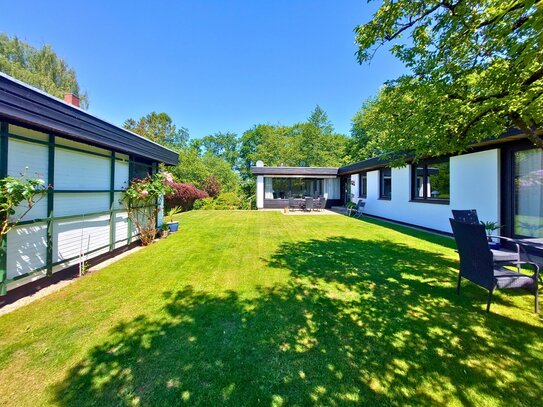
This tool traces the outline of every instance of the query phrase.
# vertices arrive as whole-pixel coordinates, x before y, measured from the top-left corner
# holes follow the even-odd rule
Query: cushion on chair
[[[528,290],[533,290],[536,286],[536,282],[534,278],[530,276],[507,269],[503,267],[496,267],[494,270],[494,275],[498,288],[520,288]]]

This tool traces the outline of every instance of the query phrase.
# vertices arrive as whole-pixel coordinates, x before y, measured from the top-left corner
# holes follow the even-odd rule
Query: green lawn
[[[543,320],[533,313],[533,297],[512,292],[497,293],[491,314],[485,314],[486,292],[465,281],[461,297],[455,294],[457,259],[452,240],[368,219],[358,220],[340,216],[285,216],[277,212],[199,212],[180,215],[180,232],[13,313],[0,317],[0,405],[18,406],[55,405],[233,405],[402,405],[541,406],[543,391]]]

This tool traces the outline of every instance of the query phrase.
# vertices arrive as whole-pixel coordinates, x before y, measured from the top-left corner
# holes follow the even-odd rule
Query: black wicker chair
[[[492,254],[489,249],[484,226],[481,224],[470,224],[451,219],[450,220],[451,225],[456,242],[460,259],[460,268],[458,278],[457,293],[460,294],[460,290],[461,278],[463,277],[480,286],[489,290],[487,306],[486,311],[489,312],[494,289],[522,289],[527,291],[535,296],[535,312],[538,313],[538,282],[539,268],[536,263],[526,262],[521,263],[533,266],[535,271],[532,276],[510,270],[500,265],[494,263]],[[517,265],[517,262],[512,262],[511,265]]]
[[[314,207],[314,198],[312,197],[306,197],[305,200],[305,210],[308,211],[312,211]]]
[[[297,204],[294,197],[289,197],[289,210],[295,210],[300,209],[300,208],[299,204]]]
[[[517,262],[517,263],[521,262],[521,246],[513,239],[501,236],[493,236],[495,237],[508,242],[517,248],[515,251],[507,250],[491,249],[494,261],[499,264],[504,263]],[[455,220],[470,224],[480,224],[476,209],[472,209],[470,210],[452,210],[452,213]],[[520,264],[517,264],[518,271],[520,271]]]

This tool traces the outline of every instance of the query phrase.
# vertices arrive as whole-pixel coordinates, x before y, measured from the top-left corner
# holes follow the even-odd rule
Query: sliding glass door
[[[513,200],[514,206],[513,216],[514,234],[517,236],[539,238],[543,238],[543,150],[539,149],[529,149],[514,152],[514,171]]]

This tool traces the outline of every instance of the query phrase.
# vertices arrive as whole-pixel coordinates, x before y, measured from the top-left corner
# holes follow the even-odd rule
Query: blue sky
[[[384,48],[369,65],[360,66],[356,63],[353,27],[369,20],[378,5],[362,1],[250,0],[243,1],[196,0],[192,1],[103,1],[81,2],[35,1],[33,5],[22,1],[3,2],[0,17],[1,30],[10,35],[15,35],[35,46],[48,44],[76,70],[81,87],[89,92],[90,112],[119,125],[128,117],[138,118],[151,111],[165,111],[180,125],[187,127],[194,138],[221,131],[243,132],[258,123],[289,124],[304,120],[317,103],[326,110],[337,131],[349,133],[351,119],[366,98],[374,94],[385,81],[397,77],[405,70]]]

